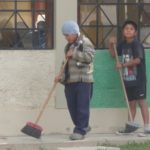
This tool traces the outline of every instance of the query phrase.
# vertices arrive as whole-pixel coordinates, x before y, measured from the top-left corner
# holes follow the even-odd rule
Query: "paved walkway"
[[[68,138],[69,135],[60,134],[56,134],[44,135],[39,139],[33,138],[29,136],[25,136],[27,135],[12,137],[14,136],[8,137],[0,136],[0,150],[55,150],[64,149],[64,147],[70,148],[83,147],[87,146],[92,147],[99,146],[102,144],[124,144],[132,142],[136,142],[138,143],[148,141],[150,141],[150,135],[148,135],[144,137],[139,137],[139,133],[135,133],[130,135],[125,135],[107,134],[88,134],[86,138],[84,140],[76,141],[70,141]]]

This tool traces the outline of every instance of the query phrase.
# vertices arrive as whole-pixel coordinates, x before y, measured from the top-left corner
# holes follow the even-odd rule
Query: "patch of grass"
[[[99,144],[98,142],[97,146],[101,146],[112,147],[117,147],[121,149],[122,150],[150,150],[150,141],[146,141],[148,142],[139,143],[135,143],[135,142],[123,145],[119,146],[121,145],[116,145],[112,144],[105,142],[107,143]]]
[[[145,142],[143,143],[138,143],[140,144],[135,143],[127,144],[122,146],[118,146],[122,149],[120,150],[150,150],[150,142]]]

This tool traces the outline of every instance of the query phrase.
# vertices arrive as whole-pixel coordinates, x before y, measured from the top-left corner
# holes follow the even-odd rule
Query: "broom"
[[[125,98],[126,103],[127,105],[129,116],[130,122],[126,123],[126,124],[125,128],[123,132],[126,133],[130,133],[136,131],[140,126],[136,123],[133,121],[133,119],[130,108],[128,99],[124,83],[122,75],[122,73],[121,69],[119,69],[119,73],[122,87]],[[116,61],[118,64],[119,62],[119,60],[117,52],[116,46],[117,45],[113,44],[113,48],[115,53]]]
[[[48,104],[49,101],[56,87],[57,83],[58,82],[54,82],[54,83],[51,89],[50,90],[48,95],[38,115],[34,123],[32,122],[27,122],[25,126],[21,129],[21,133],[22,132],[28,135],[36,138],[40,138],[41,136],[42,130],[43,130],[41,126],[38,125],[39,120],[40,120],[45,109]],[[61,68],[59,75],[61,76],[63,74],[64,70],[65,67],[68,61],[68,60],[67,58],[64,62],[63,66]]]

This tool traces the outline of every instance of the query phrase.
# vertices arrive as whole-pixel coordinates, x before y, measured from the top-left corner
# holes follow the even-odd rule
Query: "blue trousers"
[[[86,133],[85,127],[86,129],[89,125],[90,107],[90,100],[92,96],[93,86],[93,84],[91,83],[78,82],[76,83],[70,83],[65,85],[65,94],[67,102],[68,109],[72,120],[75,127],[73,132],[75,133],[79,133],[83,135],[87,134]]]

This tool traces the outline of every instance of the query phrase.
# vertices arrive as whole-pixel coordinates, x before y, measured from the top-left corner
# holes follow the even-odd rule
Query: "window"
[[[92,42],[95,46],[95,48],[99,49],[103,49],[108,47],[108,38],[113,35],[117,36],[119,41],[121,38],[121,27],[123,22],[127,19],[128,19],[132,20],[136,22],[138,26],[138,38],[143,44],[145,48],[149,48],[150,46],[150,0],[78,0],[78,22],[80,26],[81,32],[90,38]]]
[[[53,1],[55,0],[0,0],[0,49],[52,49],[53,47]]]

